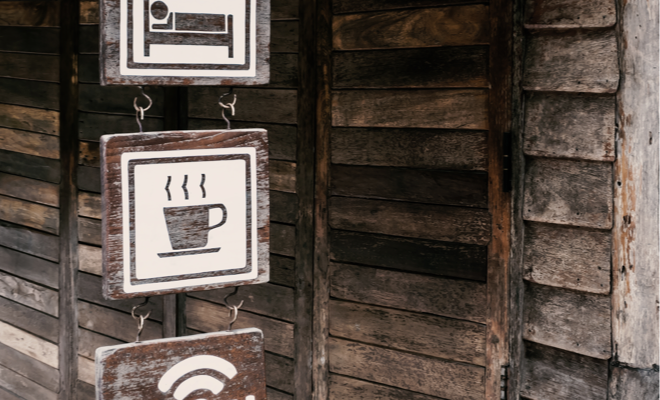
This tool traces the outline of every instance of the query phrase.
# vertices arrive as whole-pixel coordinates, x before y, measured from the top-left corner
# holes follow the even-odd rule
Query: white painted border
[[[258,275],[258,248],[259,244],[257,234],[258,221],[256,148],[250,147],[204,149],[194,150],[180,150],[137,152],[130,152],[121,154],[122,213],[123,279],[123,288],[126,293],[132,293],[173,289],[185,287],[242,281],[256,279]],[[129,190],[129,176],[128,165],[130,161],[135,160],[154,158],[171,158],[220,155],[233,155],[240,154],[248,155],[250,160],[251,200],[251,209],[252,267],[250,272],[236,275],[216,276],[175,281],[152,283],[136,285],[131,284],[130,255],[130,213]]]

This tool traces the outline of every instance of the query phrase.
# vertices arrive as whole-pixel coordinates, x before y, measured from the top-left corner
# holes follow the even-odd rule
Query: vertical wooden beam
[[[615,178],[614,191],[615,203],[613,239],[613,277],[612,310],[614,362],[610,376],[610,398],[617,399],[652,398],[642,396],[636,388],[640,383],[635,380],[646,379],[648,388],[657,384],[659,358],[658,304],[659,210],[659,153],[660,137],[658,57],[659,47],[659,8],[658,1],[631,0],[618,2],[618,25],[620,83],[617,99],[617,159],[615,163]],[[639,372],[636,379],[627,379],[635,374]]]
[[[294,399],[299,400],[312,399],[313,337],[315,237],[314,224],[314,186],[316,126],[316,1],[312,0],[300,0],[299,5],[300,26],[299,33],[299,80],[297,104],[297,146],[296,191],[298,198],[298,214],[296,224],[295,265],[296,276],[295,285],[295,324],[294,328],[295,356]]]
[[[60,253],[59,276],[59,354],[60,388],[58,395],[59,400],[69,400],[75,398],[75,389],[78,376],[77,364],[78,350],[77,288],[78,258],[78,211],[76,178],[79,148],[78,133],[78,77],[79,1],[60,1],[60,10],[60,166]]]
[[[489,62],[490,80],[488,157],[489,191],[489,207],[492,218],[492,237],[488,249],[487,304],[488,309],[487,332],[486,391],[485,398],[489,400],[501,399],[501,367],[509,365],[510,338],[509,321],[510,266],[511,234],[511,193],[505,191],[510,183],[505,181],[504,166],[504,137],[512,131],[512,110],[513,0],[491,0],[490,6],[491,41]],[[506,154],[511,157],[510,149],[506,149]]]

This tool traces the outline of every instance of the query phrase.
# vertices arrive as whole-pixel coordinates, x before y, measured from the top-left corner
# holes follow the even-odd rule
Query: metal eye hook
[[[146,297],[144,302],[137,305],[132,308],[131,315],[133,319],[137,320],[138,329],[136,336],[136,342],[140,342],[140,336],[143,329],[145,320],[150,316],[151,312],[150,310],[146,315],[136,315],[135,312],[138,309],[148,304],[150,299],[149,297]]]
[[[225,297],[223,301],[225,306],[230,310],[230,316],[229,314],[230,319],[227,330],[232,330],[232,326],[236,321],[238,317],[238,310],[244,303],[243,299],[238,305],[231,305],[228,303],[228,299],[233,296],[237,294],[239,287],[235,287],[233,291],[227,295]]]
[[[231,123],[229,119],[225,115],[225,109],[231,109],[231,116],[235,116],[235,105],[237,100],[237,96],[234,92],[233,102],[225,104],[222,101],[223,98],[232,94],[233,92],[233,88],[230,88],[228,93],[222,94],[219,98],[218,103],[222,108],[222,116],[227,124],[227,129],[230,130],[231,128]]]
[[[149,102],[148,106],[145,108],[137,105],[138,96],[134,98],[134,102],[133,104],[136,111],[136,120],[139,127],[139,131],[143,133],[143,128],[141,122],[144,118],[144,112],[150,109],[153,104],[152,100],[145,92],[143,86],[138,86],[141,92],[142,96],[144,96]]]

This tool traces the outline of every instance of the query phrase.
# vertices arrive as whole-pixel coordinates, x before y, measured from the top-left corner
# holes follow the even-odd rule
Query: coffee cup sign
[[[193,291],[263,282],[268,281],[268,193],[266,132],[262,130],[168,132],[103,136],[101,145],[102,155],[104,249],[104,295],[109,298],[121,298]],[[147,138],[150,144],[145,146],[141,142]],[[190,136],[197,140],[184,140]]]

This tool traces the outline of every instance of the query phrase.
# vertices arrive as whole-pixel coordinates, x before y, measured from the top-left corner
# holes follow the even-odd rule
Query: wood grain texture
[[[339,164],[381,166],[419,168],[465,170],[485,170],[487,166],[486,153],[486,132],[407,129],[369,129],[337,128],[332,130],[331,139],[332,163]]]
[[[0,126],[7,128],[17,129],[21,130],[47,134],[52,135],[59,135],[59,112],[55,111],[19,106],[8,104],[0,104]]]
[[[29,178],[33,178],[53,183],[60,183],[59,168],[60,164],[59,160],[49,159],[25,154],[2,150],[0,148],[0,171]]]
[[[410,88],[487,87],[488,48],[484,46],[454,46],[450,47],[365,51],[337,52],[333,53],[333,88]]]
[[[271,353],[265,353],[266,375],[266,384],[271,387],[289,393],[294,393],[294,365],[293,360],[288,358],[279,356]]]
[[[82,217],[78,217],[78,240],[83,243],[100,246],[102,246],[102,224],[100,220]]]
[[[346,399],[365,400],[397,400],[401,399],[412,400],[437,400],[438,398],[434,396],[430,396],[388,386],[381,385],[336,374],[331,374],[329,378],[329,400],[342,400]]]
[[[490,237],[489,229],[490,216],[486,210],[400,202],[332,197],[329,206],[330,218],[329,222],[331,227],[335,229],[349,230],[368,233],[374,233],[414,238],[483,245],[488,244]]]
[[[99,53],[100,38],[99,31],[99,25],[96,24],[92,25],[80,25],[80,34],[78,39],[79,43],[79,50],[80,54],[93,54],[98,55]]]
[[[653,399],[660,397],[660,392],[658,375],[658,371],[651,369],[647,370],[635,369],[616,365],[611,368],[611,375],[609,385],[609,399],[616,400]]]
[[[525,127],[524,150],[527,155],[543,157],[566,158],[600,161],[615,161],[615,98],[610,96],[592,96],[581,94],[531,93],[526,97],[525,108]]]
[[[93,112],[79,112],[79,136],[81,140],[90,141],[99,141],[101,136],[106,134],[125,133],[132,133],[138,131],[138,126],[136,122],[135,116],[111,114],[105,114]],[[144,131],[164,131],[163,119],[158,117],[148,117],[150,109],[142,122]]]
[[[414,239],[336,230],[330,230],[330,258],[335,261],[396,269],[411,272],[486,282],[486,275],[487,256],[485,246],[472,245],[426,240]]]
[[[80,0],[80,24],[99,24],[99,0]]]
[[[0,25],[0,50],[5,51],[28,52],[32,53],[55,54],[59,54],[59,28],[30,27],[22,26],[4,26]]]
[[[331,170],[331,182],[330,193],[335,196],[340,196],[417,202],[433,204],[487,208],[487,176],[483,174],[477,174],[428,170],[362,166],[332,165]]]
[[[268,400],[293,400],[294,398],[293,396],[287,393],[284,393],[274,389],[267,387],[266,391]]]
[[[132,86],[101,86],[97,84],[80,84],[80,100],[79,107],[80,111],[123,114],[128,115],[135,116],[135,110],[131,101],[136,97],[141,96],[139,89]],[[144,90],[153,99],[153,106],[144,114],[147,116],[163,116],[164,104],[164,93],[162,87],[158,87],[150,86]],[[139,105],[148,103],[143,98],[139,98]]]
[[[299,33],[298,31],[299,27],[298,21],[290,21],[275,21],[271,22],[271,42],[270,44],[272,53],[294,53],[298,51]]]
[[[616,22],[616,6],[614,0],[582,0],[578,1],[556,0],[526,0],[525,15],[524,17],[525,27],[529,29],[540,28],[600,28],[613,26]]]
[[[95,352],[98,347],[121,345],[121,341],[109,337],[83,328],[79,328],[79,333],[78,354],[84,357],[91,359],[95,358]]]
[[[290,224],[294,224],[296,220],[298,211],[297,197],[295,194],[282,192],[274,190],[270,192],[271,212],[271,221],[275,221]]]
[[[299,1],[283,0],[271,0],[271,20],[294,19],[299,19]]]
[[[59,141],[58,137],[47,135],[12,129],[0,128],[0,149],[10,151],[53,159],[59,159]]]
[[[17,351],[22,353],[51,367],[57,369],[58,367],[58,345],[46,341],[30,333],[17,328],[4,322],[0,322],[0,343],[10,347]]]
[[[54,27],[59,26],[59,1],[38,0],[18,1],[6,1],[0,2],[0,25],[15,26],[46,27]]]
[[[523,82],[524,89],[534,91],[586,92],[591,93],[613,93],[617,90],[619,79],[619,71],[617,59],[617,44],[614,30],[600,31],[588,31],[573,30],[559,33],[538,33],[530,36],[528,41]]]
[[[476,323],[402,311],[335,300],[331,300],[329,307],[330,332],[332,336],[369,344],[441,358],[448,360],[468,363],[481,366],[485,366],[485,326]]]
[[[59,84],[52,82],[28,81],[20,79],[4,78],[0,78],[0,95],[4,102],[17,105],[54,110],[59,110]]]
[[[270,282],[276,284],[291,287],[295,287],[295,259],[271,254],[270,261],[271,270],[270,273]]]
[[[86,329],[126,342],[131,342],[135,341],[137,330],[137,325],[135,320],[128,314],[117,311],[83,301],[78,301],[77,306],[79,317],[79,326]],[[144,326],[141,336],[141,340],[145,341],[147,340],[158,339],[162,337],[162,331],[161,324],[151,320],[147,319]]]
[[[58,316],[58,291],[39,285],[30,282],[15,276],[0,271],[0,295],[6,298],[56,317]]]
[[[96,400],[96,391],[95,386],[78,380],[76,383],[75,400]]]
[[[478,89],[456,89],[415,91],[402,89],[396,90],[362,91],[352,90],[334,92],[332,98],[332,126],[411,128],[472,129],[488,129],[487,112],[487,91]]]
[[[255,122],[295,124],[297,120],[296,103],[296,91],[285,89],[267,89],[247,88],[234,90],[237,96],[236,113],[232,120]],[[222,120],[221,113],[222,108],[217,103],[218,97],[223,92],[215,88],[195,88],[190,88],[190,99],[188,113],[191,118],[209,118]],[[225,127],[223,120],[221,127]]]
[[[99,168],[100,164],[99,143],[95,142],[80,141],[79,145],[78,164],[90,167],[94,167]]]
[[[0,247],[0,270],[7,272],[11,274],[38,284],[46,286],[54,289],[58,289],[58,265],[52,262],[4,247]]]
[[[83,244],[79,244],[79,270],[88,273],[100,276],[102,273],[102,251],[100,247],[91,246]]]
[[[3,344],[0,344],[0,364],[25,377],[54,392],[59,391],[59,375],[58,370]]]
[[[274,160],[270,162],[270,171],[269,175],[270,181],[270,189],[291,193],[295,193],[296,187],[296,164],[294,163]]]
[[[240,329],[250,327],[256,327],[260,329],[264,332],[266,351],[292,358],[294,354],[293,324],[262,316],[245,311],[239,311],[238,320],[233,324],[233,329]],[[228,309],[223,305],[218,305],[202,300],[192,298],[188,297],[186,304],[187,326],[193,329],[204,332],[214,332],[227,329],[228,324],[230,320]]]
[[[59,262],[59,237],[33,229],[28,228],[0,220],[0,245],[19,251],[46,259],[55,262]]]
[[[365,13],[335,16],[333,20],[333,50],[346,50],[392,48],[409,48],[489,44],[489,38],[488,5],[467,5],[462,6]]]
[[[613,281],[612,301],[613,343],[618,361],[630,367],[644,369],[657,369],[660,364],[660,336],[658,318],[658,305],[660,301],[658,289],[659,223],[660,150],[658,146],[660,123],[658,112],[660,105],[658,66],[660,15],[658,2],[620,2],[618,11],[619,43],[620,52],[619,57],[622,80],[617,96],[618,156],[614,171],[616,185],[614,186],[615,222],[613,233]]]
[[[55,207],[59,207],[59,200],[58,185],[51,183],[38,180],[0,172],[0,195],[3,195]]]
[[[100,169],[91,167],[79,166],[77,169],[78,174],[77,179],[77,185],[80,190],[83,190],[96,193],[101,193],[100,175]]]
[[[7,322],[11,322],[11,325],[54,343],[59,341],[59,332],[58,319],[49,315],[4,298],[0,296],[0,320]]]
[[[340,299],[416,312],[420,312],[481,323],[485,323],[485,285],[481,283],[426,276],[416,274],[354,266],[345,264],[331,263],[330,270],[330,286],[331,296]]]
[[[592,358],[529,342],[525,342],[525,360],[521,395],[531,400],[542,400],[549,399],[566,400],[578,398],[588,400],[598,400],[607,398],[607,384],[608,368],[607,361]]]
[[[295,257],[296,226],[276,223],[271,223],[270,240],[270,253],[291,257]]]
[[[483,399],[484,391],[484,368],[476,366],[454,363],[432,358],[397,351],[334,338],[329,339],[329,359],[331,372],[426,394],[437,395],[447,398],[464,400],[469,399]]]
[[[457,5],[467,3],[472,3],[472,0],[365,0],[358,2],[347,0],[332,0],[332,10],[337,14],[353,12],[375,11],[379,10],[398,9],[440,6]]]
[[[612,356],[611,341],[611,304],[608,296],[583,293],[541,285],[526,283],[524,311],[524,321],[523,338],[527,340],[599,359],[608,359]]]
[[[524,275],[526,280],[540,284],[599,294],[610,294],[611,260],[611,233],[607,232],[533,223],[528,223],[525,228]]]
[[[77,365],[78,367],[78,374],[77,378],[81,381],[87,383],[91,385],[95,385],[96,381],[95,376],[96,369],[95,365],[94,360],[79,356]]]
[[[526,165],[523,216],[525,220],[540,222],[605,229],[611,229],[613,224],[612,163],[561,160],[549,159],[530,159]]]
[[[78,194],[78,215],[90,218],[101,219],[101,214],[102,210],[101,203],[101,197],[99,194],[87,192],[80,191]]]
[[[59,78],[59,60],[58,56],[52,55],[32,54],[26,53],[1,53],[0,62],[0,77],[15,78],[40,81],[54,82],[58,82]],[[0,2],[0,6],[4,3]]]
[[[2,391],[0,394],[9,393],[11,397],[16,393],[21,393],[21,398],[16,395],[15,399],[26,400],[55,400],[58,398],[56,393],[45,388],[4,366],[0,366],[0,386],[9,392]]]

